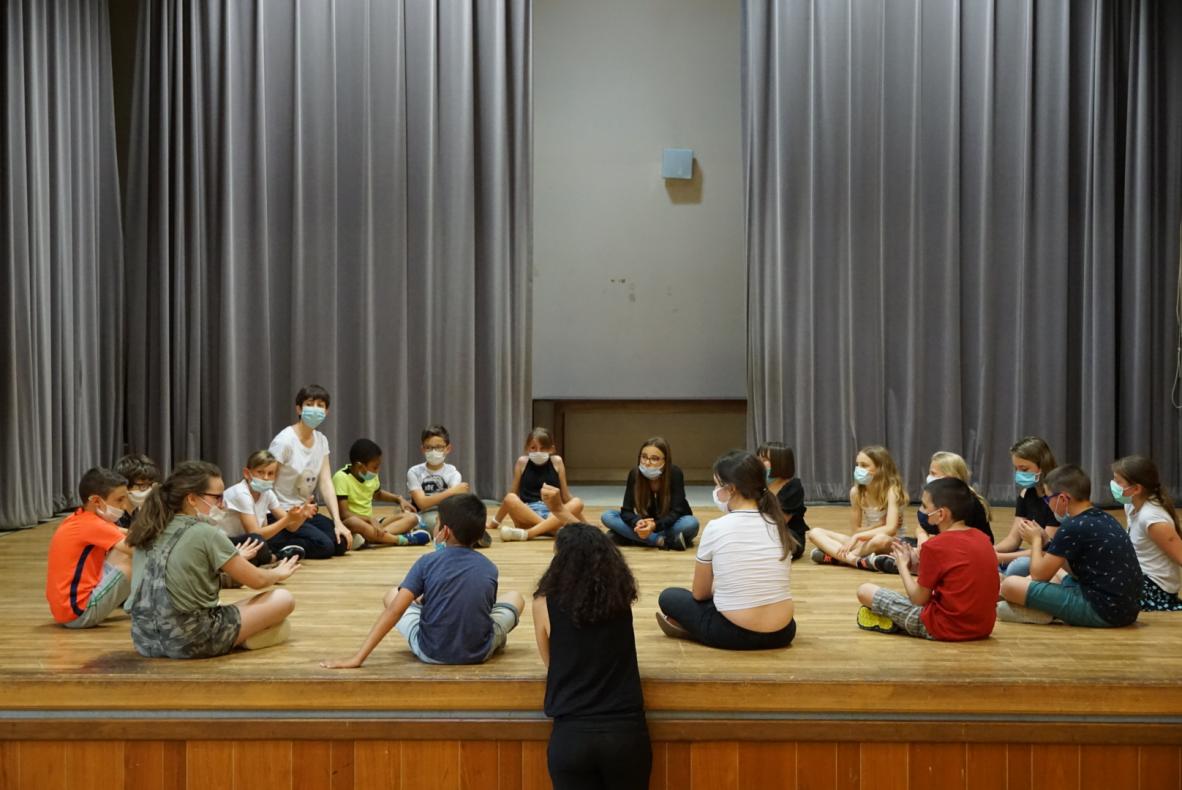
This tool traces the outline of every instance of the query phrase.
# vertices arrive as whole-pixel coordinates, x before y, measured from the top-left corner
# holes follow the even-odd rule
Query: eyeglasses
[[[648,464],[656,464],[664,462],[664,456],[643,454],[639,457],[641,461]]]
[[[199,492],[197,496],[206,497],[215,497],[215,503],[220,506],[220,505],[224,504],[224,493],[203,492]]]
[[[1044,503],[1049,505],[1051,501],[1062,495],[1063,492],[1056,492],[1058,493],[1053,493],[1047,496],[1042,497]]]

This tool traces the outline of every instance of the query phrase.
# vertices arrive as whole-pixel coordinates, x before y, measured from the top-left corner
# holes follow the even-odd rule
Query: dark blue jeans
[[[796,628],[795,619],[779,631],[767,633],[751,631],[734,624],[715,608],[712,600],[696,601],[689,590],[678,588],[668,588],[659,595],[659,607],[661,611],[688,631],[692,639],[708,646],[727,650],[755,650],[781,648],[789,645],[794,637]]]
[[[635,532],[622,518],[619,510],[609,510],[602,515],[601,522],[613,532],[632,542],[643,545],[657,546],[657,540],[663,536],[666,541],[672,540],[678,534],[682,534],[687,547],[699,532],[699,521],[691,515],[681,517],[665,531],[659,532],[655,531],[651,533],[647,539],[640,538]]]
[[[347,551],[348,545],[336,538],[334,524],[331,518],[322,514],[318,514],[306,520],[296,531],[282,530],[267,541],[268,546],[275,553],[290,545],[300,546],[305,550],[305,559],[324,559],[342,555]],[[274,523],[274,516],[268,515],[268,523]]]

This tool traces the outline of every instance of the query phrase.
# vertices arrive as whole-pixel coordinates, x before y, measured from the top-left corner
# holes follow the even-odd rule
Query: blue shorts
[[[1032,581],[1027,588],[1026,607],[1049,613],[1066,624],[1077,626],[1094,627],[1114,627],[1099,616],[1084,596],[1081,585],[1072,577],[1067,575],[1061,584],[1037,581]]]
[[[527,503],[527,506],[536,514],[543,519],[548,518],[552,513],[545,503],[540,500],[533,502]]]

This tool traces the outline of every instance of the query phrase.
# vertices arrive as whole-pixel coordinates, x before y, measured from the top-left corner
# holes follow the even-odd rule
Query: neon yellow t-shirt
[[[354,514],[361,516],[371,516],[373,511],[372,504],[375,493],[381,489],[380,478],[375,475],[370,481],[362,481],[352,474],[349,467],[344,467],[333,475],[333,485],[338,497],[346,497],[349,510]]]

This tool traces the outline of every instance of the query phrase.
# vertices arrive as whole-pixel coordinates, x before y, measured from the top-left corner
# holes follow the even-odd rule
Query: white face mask
[[[638,466],[638,468],[642,475],[648,479],[653,480],[658,478],[661,476],[663,469],[663,465],[650,467],[642,464]]]
[[[128,494],[129,499],[136,508],[141,507],[150,494],[152,489],[150,488],[146,490],[139,490],[129,491]]]
[[[937,477],[939,476],[929,474],[926,478],[925,484],[929,484],[935,480],[940,478]]]
[[[720,492],[724,489],[721,487],[717,487],[712,490],[712,495],[714,503],[718,509],[725,513],[729,512],[729,498],[725,500],[720,499]]]
[[[119,508],[114,507],[108,504],[104,500],[96,512],[103,519],[111,523],[116,523],[125,515],[125,511]]]
[[[209,510],[204,513],[197,509],[195,517],[198,521],[217,526],[222,521],[225,516],[225,511],[216,505],[211,505]]]
[[[424,452],[425,461],[430,465],[437,466],[445,461],[446,455],[445,451],[441,450],[428,450]]]
[[[528,453],[529,460],[536,465],[543,465],[550,459],[550,453],[541,451],[537,451]]]

